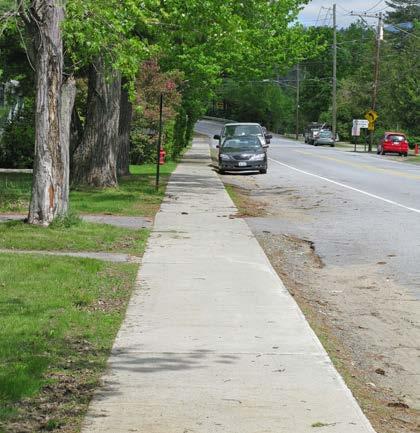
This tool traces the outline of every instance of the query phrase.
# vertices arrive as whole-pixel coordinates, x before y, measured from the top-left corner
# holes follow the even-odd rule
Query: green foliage
[[[309,55],[316,50],[316,38],[305,33],[302,27],[293,24],[300,7],[306,1],[288,0],[280,2],[267,2],[252,0],[242,3],[233,0],[225,1],[170,0],[163,4],[162,26],[170,31],[164,32],[160,42],[162,49],[161,63],[165,69],[180,69],[188,81],[182,89],[182,106],[178,111],[175,127],[174,151],[175,155],[188,144],[194,123],[205,111],[215,94],[216,90],[226,77],[240,82],[265,78],[275,72],[283,72],[299,59]]]
[[[420,5],[418,0],[390,0],[385,3],[392,8],[387,14],[386,22],[397,24],[407,22],[420,21]]]
[[[268,82],[242,83],[231,81],[227,81],[220,97],[224,100],[227,107],[226,116],[239,121],[258,122],[265,126],[270,130],[275,131],[280,131],[291,130],[294,120],[294,96],[291,92],[284,89],[277,84]]]
[[[54,220],[50,225],[49,227],[55,229],[53,228],[60,229],[67,229],[81,225],[83,221],[81,217],[75,213],[73,212],[69,212],[68,214],[64,216],[60,216],[54,219]]]
[[[67,0],[66,5],[66,19],[64,25],[64,38],[68,55],[73,63],[72,68],[80,69],[89,65],[100,55],[105,61],[107,65],[111,65],[122,73],[125,77],[133,82],[138,70],[139,63],[148,57],[153,48],[149,43],[147,37],[152,31],[150,27],[154,21],[150,10],[156,7],[157,3],[155,0],[148,0],[140,3],[134,0],[126,0],[122,2],[118,0]]]
[[[22,110],[18,113],[10,120],[5,123],[3,133],[0,139],[0,167],[5,168],[31,168],[33,163],[34,147],[34,112],[33,101],[26,99]]]
[[[418,90],[420,86],[420,63],[418,53],[420,49],[420,30],[418,22],[412,31],[396,33],[385,32],[385,42],[381,44],[380,73],[376,110],[379,115],[376,125],[375,138],[378,139],[385,130],[401,130],[409,135],[420,136],[418,117],[420,110],[420,96]],[[337,129],[341,139],[350,140],[351,136],[352,119],[363,118],[367,110],[371,108],[374,67],[375,33],[362,22],[358,22],[347,28],[339,30],[337,36],[338,46],[337,61],[338,65],[337,74],[338,83],[337,100]],[[332,53],[327,50],[301,63],[303,74],[301,85],[301,114],[303,122],[322,121],[331,123],[332,115]],[[332,30],[328,28],[316,28],[308,31],[317,33],[321,44],[332,44]],[[400,19],[409,17],[412,11],[406,7],[413,2],[402,0],[391,2],[397,6]],[[397,18],[391,10],[388,15],[389,22]]]

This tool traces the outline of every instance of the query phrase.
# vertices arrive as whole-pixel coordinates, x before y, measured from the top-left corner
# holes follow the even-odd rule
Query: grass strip
[[[94,389],[105,366],[113,341],[121,323],[137,272],[137,266],[132,264],[111,264],[89,259],[26,256],[22,255],[0,254],[0,370],[0,431],[10,433],[44,431],[77,431]]]
[[[158,210],[164,196],[164,191],[170,175],[176,167],[177,162],[168,162],[160,167],[160,189],[156,192],[155,185],[155,176],[156,166],[152,164],[136,165],[130,166],[130,176],[119,178],[119,186],[115,188],[98,189],[98,188],[81,187],[70,192],[70,207],[73,213],[100,214],[153,217]],[[29,205],[31,190],[32,175],[25,173],[0,173],[0,212],[26,213]]]
[[[75,223],[68,226],[57,223],[47,227],[40,227],[27,224],[20,221],[12,221],[0,223],[0,248],[5,249],[32,250],[63,251],[119,252],[137,255],[142,255],[144,251],[149,231],[148,229],[141,229],[135,230],[103,224],[91,223],[79,220]]]

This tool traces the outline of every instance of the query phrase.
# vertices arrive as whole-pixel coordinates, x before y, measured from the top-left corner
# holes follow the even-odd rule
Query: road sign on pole
[[[364,128],[368,128],[369,124],[369,121],[365,119],[353,119],[353,127]]]
[[[365,119],[367,119],[370,123],[374,123],[377,120],[378,116],[377,112],[373,110],[370,110],[365,113]]]

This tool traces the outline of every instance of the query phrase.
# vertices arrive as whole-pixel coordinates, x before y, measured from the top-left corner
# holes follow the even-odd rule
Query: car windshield
[[[227,139],[224,142],[222,146],[222,150],[223,152],[248,151],[254,151],[258,150],[262,148],[260,141],[257,137],[253,136],[248,136],[244,137],[238,137]]]
[[[387,139],[390,141],[398,142],[406,140],[404,139],[406,138],[402,135],[398,135],[392,134],[387,136]]]
[[[328,138],[332,136],[332,132],[328,130],[324,131],[321,131],[320,134],[321,137],[328,137]]]
[[[223,135],[230,137],[236,136],[251,135],[262,135],[262,130],[260,126],[256,125],[229,125],[225,127],[224,133]]]

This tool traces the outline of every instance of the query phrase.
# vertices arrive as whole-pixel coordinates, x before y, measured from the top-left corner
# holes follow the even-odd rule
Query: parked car
[[[257,136],[260,140],[262,145],[270,144],[270,142],[272,135],[268,134],[265,128],[263,128],[260,124],[256,123],[229,123],[224,125],[220,134],[214,135],[214,139],[219,141],[219,146],[223,143],[225,139],[229,137],[240,136]]]
[[[336,146],[335,145],[335,141],[333,137],[333,134],[331,130],[323,129],[321,129],[316,135],[313,139],[313,143],[315,146],[322,145],[328,145],[332,147]]]
[[[394,132],[390,131],[386,132],[379,142],[377,148],[377,154],[383,155],[386,153],[398,153],[401,157],[401,155],[406,156],[408,155],[408,150],[409,146],[407,138],[405,134],[400,132]]]
[[[325,123],[311,122],[312,123],[308,124],[304,131],[304,139],[305,143],[312,144],[314,144],[314,140],[319,133],[320,129],[328,129],[328,127]]]
[[[243,136],[226,137],[222,144],[215,146],[219,149],[218,164],[219,173],[223,174],[226,171],[258,171],[264,175],[267,171],[267,152],[268,144],[262,144],[260,138],[255,135],[241,135]]]

